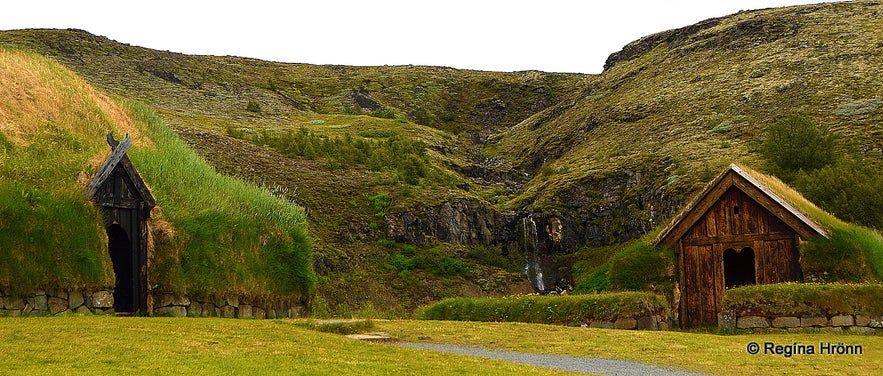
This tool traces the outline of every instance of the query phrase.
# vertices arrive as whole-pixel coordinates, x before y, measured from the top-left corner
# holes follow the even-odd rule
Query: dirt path
[[[396,344],[405,347],[459,354],[485,358],[498,359],[529,365],[566,371],[606,375],[640,376],[647,375],[685,376],[698,374],[683,371],[657,367],[631,361],[599,358],[532,354],[516,352],[492,350],[470,347],[425,343],[413,343],[401,342]]]

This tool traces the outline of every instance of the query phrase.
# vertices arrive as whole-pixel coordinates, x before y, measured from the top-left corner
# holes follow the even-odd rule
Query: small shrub
[[[416,264],[414,260],[408,258],[401,254],[397,254],[392,257],[389,263],[393,270],[399,271],[406,270],[413,270]]]
[[[381,129],[377,130],[364,130],[359,132],[359,136],[367,138],[387,138],[395,136],[399,134],[398,131],[391,129]]]
[[[385,216],[385,212],[386,208],[390,205],[391,201],[390,196],[386,193],[379,193],[372,196],[367,197],[369,204],[376,212],[376,217],[381,217]]]
[[[260,104],[253,100],[249,100],[247,103],[246,108],[247,111],[255,113],[261,113],[261,109]]]
[[[717,134],[722,133],[726,133],[732,131],[733,127],[732,123],[728,121],[724,121],[719,124],[711,129],[705,132],[708,133],[713,133]]]
[[[414,259],[416,268],[429,271],[438,275],[454,275],[460,273],[463,269],[463,262],[459,260],[443,255],[437,250],[432,249],[418,254]]]
[[[394,111],[390,109],[377,109],[379,110],[372,111],[369,116],[380,118],[390,119],[394,119],[396,116]]]
[[[313,321],[295,324],[314,330],[327,333],[331,333],[344,335],[348,335],[362,333],[375,329],[374,321],[370,320],[358,320],[354,321],[348,320],[340,320],[318,323]]]

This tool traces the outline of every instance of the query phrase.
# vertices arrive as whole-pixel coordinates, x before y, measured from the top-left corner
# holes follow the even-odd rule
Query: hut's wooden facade
[[[112,149],[111,155],[106,159],[87,189],[87,193],[103,210],[109,242],[109,250],[115,274],[114,301],[114,309],[118,312],[139,312],[145,315],[148,311],[147,300],[147,237],[148,233],[147,222],[151,210],[156,204],[146,185],[133,166],[126,153],[132,142],[129,136],[122,142],[114,140],[112,134],[108,134],[107,140]]]
[[[678,306],[680,326],[687,328],[716,323],[723,290],[742,285],[802,281],[799,259],[798,245],[801,240],[819,236],[828,236],[828,231],[738,166],[731,165],[712,182],[657,238],[655,245],[669,247],[675,251],[678,260],[680,299]]]

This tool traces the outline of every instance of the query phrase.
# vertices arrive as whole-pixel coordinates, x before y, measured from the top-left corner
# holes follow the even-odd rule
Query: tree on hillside
[[[790,114],[781,118],[768,128],[761,148],[761,152],[767,160],[771,162],[777,175],[790,182],[798,171],[812,171],[830,165],[835,161],[837,153],[835,136],[825,127],[817,127],[805,116],[798,114]]]

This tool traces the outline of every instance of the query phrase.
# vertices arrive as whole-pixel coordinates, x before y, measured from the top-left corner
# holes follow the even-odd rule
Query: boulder
[[[642,330],[659,330],[658,322],[656,316],[651,315],[642,317],[637,320],[637,329]]]
[[[746,316],[742,317],[739,317],[737,321],[737,328],[741,329],[770,328],[770,322],[766,317],[756,316]]]
[[[254,307],[253,310],[255,320],[256,319],[266,319],[266,311],[258,307]]]
[[[855,325],[858,326],[869,326],[871,321],[871,317],[864,315],[856,315],[855,318]]]
[[[611,329],[614,327],[614,323],[611,321],[592,321],[589,326],[590,328],[594,328]]]
[[[102,290],[96,292],[92,294],[92,307],[102,309],[108,308],[112,308],[114,302],[113,295],[110,291]]]
[[[203,307],[202,303],[194,302],[188,305],[188,316],[193,317],[201,317],[203,314]]]
[[[614,323],[614,329],[635,329],[637,324],[635,319],[631,318],[618,318]]]
[[[830,321],[830,325],[836,327],[846,327],[855,325],[855,321],[851,315],[839,315],[837,316],[833,316]]]
[[[772,326],[776,328],[795,328],[800,326],[801,322],[799,318],[795,317],[777,317],[772,320]]]
[[[237,314],[238,318],[249,319],[255,318],[253,316],[253,309],[251,305],[244,304],[240,304],[238,308],[238,310]]]
[[[802,316],[801,319],[801,327],[820,327],[828,325],[828,321],[826,317],[822,316]]]
[[[19,311],[23,309],[25,305],[25,303],[24,299],[19,298],[15,298],[7,296],[7,297],[3,298],[5,299],[5,308],[9,310],[15,310]]]
[[[178,317],[187,317],[187,311],[185,307],[179,306],[168,306],[166,307],[162,307],[154,310],[154,316]]]
[[[85,301],[82,291],[73,291],[69,293],[69,309],[75,309],[83,305]]]
[[[47,311],[48,309],[48,299],[46,295],[44,294],[38,294],[33,298],[34,300],[33,306],[35,311]]]
[[[61,298],[52,296],[48,298],[47,303],[48,309],[51,314],[55,315],[67,310],[68,308],[68,301]]]
[[[219,309],[219,316],[225,318],[235,318],[236,316],[235,308],[234,307],[229,305],[225,305]]]

